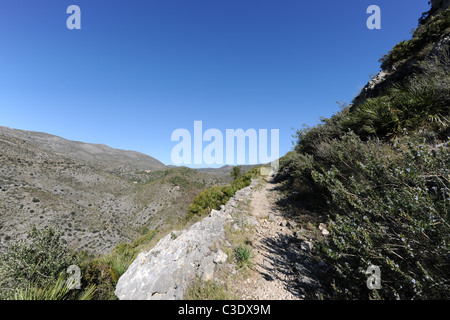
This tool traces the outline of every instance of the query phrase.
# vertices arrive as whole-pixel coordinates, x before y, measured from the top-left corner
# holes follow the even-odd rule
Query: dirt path
[[[254,191],[251,201],[250,211],[259,221],[252,244],[253,249],[252,266],[248,277],[241,286],[240,293],[243,299],[266,300],[297,300],[305,298],[305,289],[311,288],[314,284],[306,257],[308,247],[305,251],[299,250],[300,246],[294,223],[285,218],[276,205],[276,200],[279,194],[278,185],[268,177],[264,186]]]

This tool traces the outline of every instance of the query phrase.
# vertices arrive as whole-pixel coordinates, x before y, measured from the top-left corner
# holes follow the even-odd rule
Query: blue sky
[[[401,40],[409,39],[411,29],[417,27],[418,18],[429,8],[426,0],[348,0],[344,1],[256,0],[54,0],[0,0],[0,125],[19,129],[45,132],[73,140],[106,144],[112,147],[143,152],[171,165],[171,150],[177,143],[170,140],[172,132],[181,127],[193,132],[194,121],[202,120],[204,129],[280,129],[280,155],[292,149],[293,133],[304,124],[312,126],[339,110],[336,101],[349,103],[369,80],[369,75],[379,72],[379,58]],[[73,4],[81,7],[81,30],[70,30],[66,27],[67,7]],[[381,30],[370,30],[366,27],[367,7],[373,4],[381,8]]]

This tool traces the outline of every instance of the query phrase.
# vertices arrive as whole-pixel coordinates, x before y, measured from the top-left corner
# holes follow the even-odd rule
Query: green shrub
[[[28,239],[14,243],[0,260],[0,296],[5,299],[17,299],[21,300],[46,299],[54,300],[65,299],[91,299],[97,287],[93,285],[86,286],[86,291],[80,293],[78,290],[70,290],[65,283],[67,268],[72,265],[80,265],[84,257],[81,252],[77,253],[71,251],[61,237],[61,233],[52,227],[46,227],[42,229],[32,227],[28,233]]]
[[[259,167],[255,167],[235,179],[231,185],[219,186],[208,188],[200,192],[194,199],[188,209],[187,220],[195,216],[202,216],[210,213],[212,209],[219,210],[221,205],[226,204],[230,198],[234,196],[235,192],[251,184],[251,179],[257,177],[259,173]]]
[[[310,127],[304,126],[303,129],[298,130],[294,136],[296,139],[295,151],[300,154],[313,154],[317,147],[322,141],[327,140],[337,139],[348,130],[343,126],[342,122],[349,112],[349,108],[345,104],[341,106],[341,110],[335,114],[330,118],[321,118],[321,123],[314,127]]]
[[[241,166],[234,166],[230,174],[234,180],[238,178],[242,174],[241,170]]]
[[[322,135],[314,144],[309,146],[310,153],[299,153],[294,151],[286,155],[280,163],[280,169],[277,177],[288,181],[287,185],[291,190],[296,192],[298,196],[309,202],[312,206],[321,207],[325,204],[324,199],[328,194],[328,190],[316,182],[311,173],[317,171],[328,170],[332,167],[338,168],[341,176],[349,176],[357,174],[355,168],[358,162],[364,159],[365,153],[373,149],[382,149],[386,156],[389,154],[389,149],[376,139],[371,140],[367,143],[363,144],[355,133],[349,132],[337,138],[333,135]],[[307,132],[301,134],[308,136]]]
[[[241,245],[234,249],[234,251],[236,260],[240,268],[249,267],[252,265],[251,260],[252,254],[252,250],[251,246],[247,245]]]
[[[66,284],[66,279],[62,273],[55,283],[46,285],[42,287],[40,286],[29,286],[16,290],[11,298],[13,300],[69,300],[92,300],[94,296],[96,291],[96,285],[91,285],[84,291],[74,296],[72,291],[68,287]]]
[[[450,203],[450,162],[448,148],[442,142],[448,139],[450,123],[450,61],[449,48],[442,47],[434,56],[423,59],[434,42],[450,31],[450,9],[430,19],[416,30],[413,39],[399,43],[391,52],[384,62],[389,67],[411,57],[420,57],[411,72],[398,84],[394,85],[378,95],[350,108],[345,107],[329,119],[323,119],[319,125],[297,131],[295,149],[281,158],[278,178],[287,181],[286,185],[295,201],[301,200],[301,206],[312,204],[320,219],[328,214],[330,236],[317,243],[322,257],[331,268],[324,285],[332,284],[329,291],[331,297],[354,299],[376,298],[389,299],[420,299],[449,298],[450,272],[450,224],[448,210]],[[381,268],[381,290],[369,290],[366,285],[367,276],[366,271],[371,264]],[[421,141],[417,137],[430,137],[428,142]],[[443,146],[437,150],[436,144]]]
[[[188,213],[187,217],[188,219],[194,216],[202,216],[209,213],[213,209],[219,210],[220,206],[224,204],[234,195],[234,189],[230,186],[216,186],[204,190],[199,193],[194,199],[192,203],[188,209]]]
[[[110,268],[110,272],[111,276],[115,283],[117,283],[119,279],[127,270],[130,265],[136,257],[138,253],[135,249],[135,246],[123,243],[116,246],[112,252],[108,255],[104,257],[105,260],[108,264]]]
[[[7,279],[18,285],[33,283],[46,283],[55,282],[58,278],[61,272],[65,272],[70,265],[77,264],[80,260],[78,256],[68,248],[61,238],[61,233],[55,229],[47,226],[43,229],[32,227],[28,233],[28,239],[20,241],[12,245],[7,253],[0,260],[0,273],[3,281]]]
[[[89,287],[94,285],[96,289],[93,299],[98,300],[116,300],[117,298],[114,294],[115,287],[116,283],[113,278],[111,274],[111,268],[107,260],[103,258],[97,258],[83,262],[80,266],[82,274],[81,283],[82,287]]]
[[[449,48],[443,48],[440,53],[416,64],[417,72],[404,81],[404,85],[395,85],[388,89],[381,95],[368,99],[345,117],[342,122],[343,126],[351,129],[363,137],[374,136],[391,139],[401,135],[404,130],[415,131],[425,129],[445,133],[450,125],[450,59]]]
[[[280,167],[277,175],[279,179],[287,180],[289,182],[289,186],[294,189],[297,190],[305,186],[311,185],[311,177],[310,173],[314,167],[314,157],[309,154],[298,153],[293,150],[280,159]]]
[[[446,34],[450,34],[450,9],[438,13],[430,19],[424,24],[419,26],[415,31],[412,39],[400,42],[386,55],[384,55],[380,60],[382,70],[389,70],[397,63],[415,56],[427,45],[436,41]]]
[[[333,289],[340,298],[426,299],[449,298],[450,263],[448,258],[450,253],[450,219],[448,210],[450,203],[450,154],[447,148],[442,147],[438,150],[432,150],[425,143],[409,142],[406,148],[393,149],[399,154],[395,159],[375,150],[367,152],[365,160],[358,163],[354,171],[362,174],[352,176],[342,175],[337,167],[312,173],[316,182],[326,187],[329,192],[330,216],[329,229],[331,234],[329,240],[321,245],[321,252],[334,271]],[[367,276],[365,272],[369,265],[375,265],[381,268],[381,289],[370,291],[366,286]]]

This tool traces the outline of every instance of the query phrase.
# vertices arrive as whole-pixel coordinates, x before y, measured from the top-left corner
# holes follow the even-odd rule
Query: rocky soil
[[[235,223],[247,224],[238,208],[241,199],[247,197],[258,182],[254,181],[250,186],[239,191],[219,210],[212,210],[211,214],[194,224],[188,230],[174,231],[159,241],[155,247],[147,252],[142,252],[119,279],[116,288],[115,293],[118,298],[124,300],[159,300],[182,299],[189,283],[198,278],[204,281],[212,280],[215,272],[220,269],[223,264],[227,264],[229,257],[222,248],[231,246],[227,238],[227,228],[231,225],[238,227]]]
[[[250,186],[239,191],[219,210],[213,210],[210,215],[183,231],[175,231],[165,237],[150,251],[141,253],[119,280],[115,293],[121,299],[165,299],[184,299],[186,290],[192,282],[202,282],[213,281],[225,287],[232,297],[247,300],[284,300],[315,299],[321,291],[319,283],[314,275],[323,267],[314,257],[314,248],[307,231],[298,227],[292,219],[283,215],[275,203],[278,196],[277,185],[269,178],[268,181],[253,180]],[[244,268],[237,263],[234,254],[236,248],[243,244],[250,245],[252,249],[250,264]]]
[[[245,277],[237,277],[234,283],[237,297],[246,300],[287,300],[316,299],[321,292],[320,285],[315,275],[323,265],[315,259],[313,252],[313,245],[310,233],[300,227],[275,204],[280,196],[278,189],[279,185],[273,182],[270,176],[262,186],[252,193],[249,211],[252,217],[256,217],[258,222],[253,230],[252,243],[253,250],[252,265]]]
[[[227,183],[225,176],[202,173],[198,171],[185,168],[168,168],[155,159],[137,152],[118,150],[104,146],[71,141],[43,133],[30,132],[0,127],[0,252],[7,250],[12,243],[24,238],[32,225],[39,227],[52,226],[63,232],[63,238],[72,248],[85,250],[94,253],[107,253],[119,243],[132,242],[140,236],[143,229],[153,230],[168,225],[173,226],[186,212],[187,207],[200,189],[213,185]]]

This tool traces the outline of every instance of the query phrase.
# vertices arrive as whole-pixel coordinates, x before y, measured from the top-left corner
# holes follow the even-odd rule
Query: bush
[[[62,241],[60,232],[50,227],[39,229],[32,227],[28,234],[28,239],[14,244],[1,260],[1,274],[3,279],[9,279],[18,284],[33,282],[45,283],[54,282],[58,279],[60,273],[65,271],[70,265],[79,263],[79,258],[72,252],[67,247]]]
[[[359,137],[351,131],[338,137],[323,135],[313,145],[309,147],[310,153],[299,153],[294,151],[284,157],[280,162],[280,168],[278,178],[287,180],[287,187],[293,191],[305,201],[309,202],[313,207],[320,208],[325,204],[324,197],[328,196],[328,190],[316,182],[311,173],[317,171],[327,171],[333,167],[338,168],[341,176],[347,176],[356,175],[355,167],[359,161],[364,159],[365,153],[373,149],[382,149],[386,156],[389,152],[387,148],[381,142],[375,139],[368,141],[368,143],[362,143]],[[302,135],[309,135],[306,131]]]
[[[429,299],[450,297],[450,224],[448,210],[450,203],[449,159],[448,144],[442,143],[450,132],[450,61],[449,48],[443,46],[427,59],[423,58],[432,44],[450,31],[450,9],[430,19],[416,30],[412,40],[402,42],[394,48],[384,62],[391,66],[405,59],[420,57],[411,72],[407,72],[400,83],[386,89],[378,95],[350,108],[346,107],[329,119],[323,119],[318,126],[297,131],[295,149],[281,158],[278,178],[285,180],[291,194],[288,199],[302,206],[312,205],[320,218],[328,217],[330,235],[316,243],[322,257],[331,268],[323,285],[331,284],[330,297],[357,299],[377,298],[386,299]],[[381,290],[369,290],[366,285],[367,276],[366,271],[371,264],[381,268]],[[429,137],[428,143],[418,138]]]
[[[112,277],[111,272],[111,267],[106,259],[102,258],[99,258],[87,261],[86,261],[80,265],[81,270],[82,274],[82,287],[86,287],[95,286],[97,290],[96,291],[92,299],[99,300],[116,300],[117,298],[114,294],[115,287],[116,283]]]
[[[208,188],[200,192],[194,199],[188,209],[187,220],[195,216],[202,216],[210,213],[212,209],[219,210],[221,205],[226,204],[230,198],[234,196],[235,192],[251,184],[251,179],[259,175],[259,167],[255,167],[235,179],[231,185],[219,186]]]
[[[123,243],[116,246],[112,252],[108,255],[104,257],[105,260],[108,264],[110,268],[110,272],[111,276],[115,283],[117,283],[119,278],[124,274],[130,265],[136,257],[138,253],[136,249],[135,249],[137,245],[132,245]],[[157,233],[152,233],[153,235]]]
[[[416,30],[412,38],[412,39],[400,42],[386,55],[384,55],[380,60],[382,70],[388,70],[395,66],[399,62],[415,56],[427,45],[436,41],[446,34],[450,33],[450,9],[438,13],[430,19],[424,24],[419,26]]]
[[[89,286],[86,292],[77,297],[75,291],[71,291],[64,283],[67,268],[72,265],[78,265],[82,260],[82,255],[71,251],[61,239],[61,233],[55,229],[47,226],[43,229],[32,227],[29,232],[27,240],[21,241],[12,245],[7,253],[1,258],[0,265],[0,295],[6,299],[25,299],[27,300],[36,298],[55,299],[71,299],[90,298],[95,290],[95,286]]]
[[[290,188],[297,190],[297,191],[302,188],[305,192],[305,187],[311,186],[312,179],[310,173],[314,167],[314,157],[309,154],[298,153],[293,150],[280,159],[280,167],[277,176],[278,179],[287,180]]]
[[[450,202],[450,154],[447,148],[432,151],[425,143],[409,142],[406,148],[399,147],[393,150],[399,154],[398,158],[388,157],[376,150],[366,152],[366,159],[357,164],[355,171],[363,174],[352,176],[343,176],[335,166],[327,171],[316,171],[312,173],[316,182],[326,187],[330,194],[329,203],[332,208],[329,220],[330,239],[321,245],[321,253],[333,267],[334,273],[333,289],[340,298],[426,299],[449,298],[450,264],[450,220],[448,209]],[[375,265],[381,268],[382,289],[370,291],[365,285],[367,276],[365,272],[369,265]]]
[[[351,129],[363,137],[374,136],[392,138],[401,135],[405,128],[409,131],[428,129],[439,132],[444,132],[449,128],[450,122],[450,59],[447,47],[439,56],[434,56],[417,64],[419,71],[402,85],[396,85],[388,89],[383,95],[368,99],[346,117],[342,123],[344,127]]]
[[[241,245],[234,249],[234,251],[236,260],[240,268],[249,267],[251,267],[252,263],[251,262],[252,252],[252,248],[248,245]]]
[[[342,110],[334,115],[330,118],[322,118],[321,123],[314,127],[305,127],[301,130],[297,130],[296,135],[293,137],[296,138],[297,142],[294,150],[298,153],[303,154],[313,154],[317,147],[322,141],[327,140],[337,139],[348,130],[342,125],[343,118],[344,120],[350,110],[345,104],[341,106]]]
[[[17,290],[11,298],[15,300],[64,300],[72,298],[78,300],[90,300],[94,297],[96,290],[96,286],[90,285],[86,290],[82,292],[78,295],[73,296],[73,294],[67,286],[65,277],[61,273],[61,275],[54,284],[50,284],[42,287],[31,286],[21,289]]]
[[[230,186],[216,186],[204,190],[199,193],[194,199],[192,204],[188,207],[188,213],[187,217],[188,219],[194,216],[202,216],[209,213],[213,209],[217,210],[221,208],[219,207],[224,204],[234,195],[234,189]]]
[[[240,175],[241,177],[242,172],[241,171],[241,167],[239,166],[234,166],[230,174],[234,180],[238,178]]]

